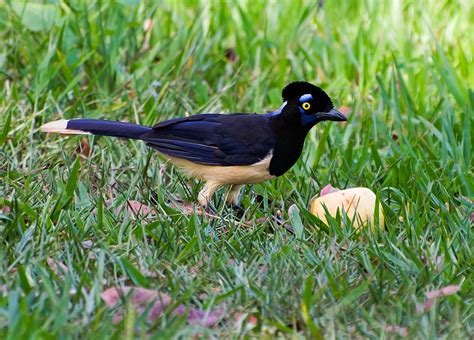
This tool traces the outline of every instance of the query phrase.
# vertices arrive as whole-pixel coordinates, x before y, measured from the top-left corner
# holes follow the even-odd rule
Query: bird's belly
[[[249,184],[261,182],[277,177],[269,174],[269,164],[273,154],[269,154],[266,158],[255,164],[242,166],[213,166],[194,163],[183,159],[172,157],[167,157],[172,163],[182,170],[189,176],[215,182],[221,184]]]

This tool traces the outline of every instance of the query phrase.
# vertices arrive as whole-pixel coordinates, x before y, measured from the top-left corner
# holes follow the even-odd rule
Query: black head
[[[282,91],[282,98],[285,103],[279,111],[286,116],[291,115],[293,119],[298,117],[300,123],[303,127],[310,128],[319,122],[324,120],[339,121],[346,121],[347,119],[343,114],[336,110],[329,96],[320,88],[307,82],[299,81],[288,84]]]

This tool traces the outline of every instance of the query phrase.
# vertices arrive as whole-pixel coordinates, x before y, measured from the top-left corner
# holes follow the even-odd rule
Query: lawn
[[[474,134],[474,10],[473,1],[387,1],[236,1],[231,3],[212,1],[44,1],[8,1],[0,2],[0,330],[1,338],[39,338],[230,337],[395,338],[399,337],[464,339],[474,336],[473,138]],[[111,119],[150,125],[165,119],[207,112],[267,112],[281,106],[281,88],[292,80],[308,80],[324,88],[350,119],[344,124],[327,122],[316,125],[306,140],[303,156],[287,174],[276,180],[245,187],[242,201],[243,217],[225,205],[222,191],[212,201],[218,216],[202,216],[193,204],[203,183],[187,178],[140,142],[98,137],[43,135],[38,129],[45,121],[81,117]],[[335,219],[327,227],[308,212],[310,200],[328,183],[340,188],[364,186],[376,192],[384,207],[385,230],[354,232],[350,225],[341,228]],[[108,288],[139,287],[143,289],[121,296],[113,307]],[[275,215],[301,232],[294,233],[276,220]],[[156,296],[168,301],[157,313]],[[137,309],[135,292],[140,292],[144,301]]]

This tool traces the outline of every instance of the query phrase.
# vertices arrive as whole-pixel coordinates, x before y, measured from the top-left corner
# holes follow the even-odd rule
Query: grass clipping
[[[376,226],[383,230],[384,226],[384,219],[382,206],[373,191],[364,187],[359,187],[342,190],[334,188],[329,184],[321,190],[319,197],[314,197],[311,202],[311,213],[317,217],[325,224],[329,225],[327,217],[336,218],[338,214],[341,216],[346,215],[351,222],[353,227],[357,230],[368,225],[374,230]],[[341,218],[341,225],[345,219]],[[378,215],[375,207],[378,206]]]

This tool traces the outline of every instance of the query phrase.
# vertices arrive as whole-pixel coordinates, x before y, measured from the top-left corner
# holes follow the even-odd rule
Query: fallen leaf
[[[154,23],[154,22],[152,19],[148,18],[144,21],[143,28],[145,35],[144,42],[142,47],[142,51],[148,51],[150,48],[150,41],[152,30]]]
[[[153,304],[149,312],[148,321],[154,321],[160,317],[168,306],[172,304],[172,299],[168,294],[153,290],[138,287],[126,286],[122,288],[113,287],[106,290],[100,295],[108,307],[112,308],[116,307],[123,298],[130,296],[130,302],[139,314],[142,314],[151,303]],[[207,327],[211,327],[218,323],[224,314],[223,308],[218,308],[208,311],[203,310],[192,307],[187,308],[183,305],[179,305],[171,312],[175,315],[183,315],[187,313],[187,320],[189,324]],[[123,307],[117,313],[114,318],[114,322],[120,322],[123,317]]]
[[[450,285],[452,286],[443,287],[443,288],[427,292],[425,294],[428,299],[436,299],[440,297],[456,294],[461,289],[459,285]]]
[[[116,209],[116,213],[119,214],[122,210],[125,204],[126,208],[129,215],[146,216],[151,214],[155,214],[156,212],[154,209],[143,203],[135,200],[127,200]],[[104,202],[108,206],[112,205],[113,201],[113,199],[109,199]]]
[[[152,312],[158,312],[160,309],[164,309],[172,301],[169,295],[153,290],[137,287],[126,286],[122,288],[113,287],[106,290],[100,295],[109,308],[115,307],[120,301],[122,299],[128,296],[130,291],[132,291],[131,302],[138,312],[142,313],[150,302],[155,302],[149,316],[149,319],[155,317]]]
[[[416,309],[417,313],[419,313],[426,312],[430,310],[433,304],[438,298],[455,294],[456,293],[461,289],[459,285],[453,285],[445,287],[435,290],[424,293],[427,298],[427,300],[423,303],[421,303],[416,305]]]
[[[86,158],[88,158],[91,152],[91,148],[90,146],[87,138],[82,138],[84,139],[81,139],[80,143],[77,147],[75,151],[75,153],[81,157],[81,159]]]
[[[203,260],[199,260],[198,262],[191,266],[188,270],[189,273],[193,276],[194,276],[199,273],[200,270],[203,265]]]
[[[225,51],[225,55],[226,59],[232,62],[233,63],[237,61],[238,57],[236,53],[234,48],[227,48]]]
[[[127,200],[126,202],[127,206],[127,210],[129,214],[143,215],[147,215],[153,212],[154,212],[154,210],[145,204],[138,201],[132,200]]]
[[[420,314],[424,312],[426,312],[430,310],[434,301],[435,300],[427,300],[423,303],[420,303],[416,304],[416,310],[418,314]]]
[[[325,78],[326,78],[324,72],[321,68],[322,67],[317,66],[316,70],[317,76],[320,82],[324,82]]]
[[[209,217],[213,217],[215,218],[219,216],[215,214],[212,209],[208,209],[204,210],[201,206],[195,204],[184,202],[169,202],[168,205],[173,208],[177,210],[181,210],[185,215],[191,215],[195,213],[199,215],[203,215],[204,214]]]
[[[398,326],[396,325],[388,325],[385,327],[385,331],[388,333],[396,333],[401,336],[404,337],[408,336],[408,332],[407,328]]]
[[[346,106],[341,106],[340,108],[339,106],[339,111],[344,115],[347,117],[352,111],[352,109],[350,107]]]
[[[271,219],[267,217],[261,217],[254,220],[250,220],[244,221],[246,222],[242,224],[243,226],[252,228],[256,226],[260,226],[267,221],[268,221]]]
[[[206,327],[211,327],[218,323],[218,321],[222,318],[223,314],[223,309],[217,309],[210,311],[206,311],[194,308],[189,308],[187,317],[189,323],[193,325],[198,325]],[[183,315],[187,312],[185,306],[181,305],[174,311],[177,315]]]
[[[56,275],[61,276],[69,271],[67,267],[63,262],[54,260],[50,257],[48,257],[47,260],[47,264]]]
[[[175,202],[177,203],[170,202],[169,204],[173,209],[180,210],[186,215],[192,215],[195,211],[198,215],[202,215],[203,211],[201,207],[200,206],[189,203],[183,202]]]
[[[429,268],[432,266],[436,272],[441,272],[443,268],[444,258],[443,256],[435,256],[430,259],[431,258],[428,258],[424,255],[422,255],[420,259],[425,266]]]
[[[256,325],[258,323],[258,319],[254,316],[250,316],[247,321],[249,324]]]
[[[82,246],[87,249],[88,249],[92,248],[93,242],[90,240],[86,240],[82,242]]]
[[[469,197],[463,196],[462,197],[463,199],[468,202],[472,204],[470,205],[474,204],[474,199],[470,199]],[[474,213],[473,211],[470,215],[470,221],[473,225],[474,223]]]
[[[339,106],[339,110],[347,119],[352,110],[350,107],[345,106],[341,106],[340,108]],[[347,121],[340,121],[337,123],[341,126],[342,126],[348,123]]]
[[[132,87],[132,80],[130,79],[124,84],[124,88],[126,92],[129,99],[132,99],[136,97],[137,96],[136,92]]]
[[[147,32],[152,28],[153,24],[153,20],[149,18],[147,18],[144,22],[143,26],[143,30],[146,32]]]

